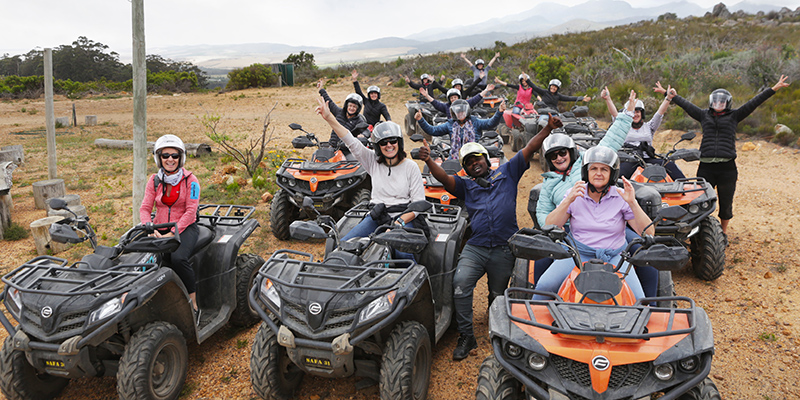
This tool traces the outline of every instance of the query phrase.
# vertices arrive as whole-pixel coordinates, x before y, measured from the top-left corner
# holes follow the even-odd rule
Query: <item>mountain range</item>
[[[666,13],[673,13],[679,18],[702,15],[712,10],[684,0],[651,7],[637,8],[624,1],[616,0],[591,0],[575,6],[567,6],[555,3],[541,3],[527,11],[489,20],[473,25],[428,29],[403,38],[389,37],[328,48],[304,46],[294,46],[272,43],[256,43],[221,45],[200,45],[156,48],[147,50],[175,60],[190,61],[204,69],[213,70],[223,70],[245,66],[255,63],[279,63],[289,54],[303,51],[314,54],[316,63],[321,66],[334,65],[344,62],[360,62],[374,60],[384,61],[417,54],[464,51],[473,48],[493,47],[496,41],[501,41],[509,45],[537,37],[564,33],[597,30],[644,20],[653,20]],[[740,10],[752,14],[781,10],[780,6],[751,3],[744,1],[728,7],[731,12]]]

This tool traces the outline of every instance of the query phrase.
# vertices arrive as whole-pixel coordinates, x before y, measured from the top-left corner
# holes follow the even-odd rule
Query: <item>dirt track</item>
[[[684,270],[674,275],[677,293],[691,297],[709,313],[714,329],[717,350],[711,374],[725,399],[800,399],[800,311],[796,296],[800,275],[797,231],[800,227],[800,201],[798,197],[800,157],[796,150],[780,148],[765,142],[756,142],[758,149],[744,152],[739,141],[739,180],[727,256],[728,264],[724,276],[713,282],[702,282]],[[188,142],[206,142],[196,118],[207,110],[224,115],[234,129],[257,131],[265,112],[277,102],[272,124],[278,137],[275,146],[288,149],[293,133],[285,126],[294,121],[325,138],[330,130],[312,111],[317,93],[310,86],[279,89],[264,89],[222,94],[159,96],[148,99],[148,129],[150,141],[165,133],[177,134]],[[77,130],[58,139],[72,144],[59,147],[59,174],[69,183],[79,179],[92,183],[69,192],[81,194],[83,205],[99,207],[111,202],[117,220],[98,221],[98,232],[108,231],[130,222],[130,157],[125,154],[114,160],[99,159],[91,144],[98,137],[129,139],[132,131],[132,100],[128,97],[116,99],[75,101],[80,122],[86,114],[97,115],[101,125]],[[201,346],[190,345],[190,365],[185,399],[247,399],[256,397],[249,384],[249,354],[256,328],[240,331],[225,329]],[[45,145],[43,136],[10,134],[44,128],[44,103],[40,101],[0,102],[0,143],[25,145],[26,165],[14,172],[14,221],[26,226],[45,212],[33,209],[31,183],[47,178]],[[450,360],[457,336],[452,330],[435,346],[429,399],[473,398],[478,368],[490,351],[486,329],[485,283],[481,283],[476,297],[475,315],[479,349],[464,362]],[[336,381],[306,377],[298,394],[300,399],[377,399],[377,387],[355,391],[355,378]],[[116,397],[114,378],[76,380],[70,383],[61,399],[104,399]],[[7,271],[35,255],[31,238],[15,242],[2,242],[0,267]],[[265,259],[273,249],[288,247],[322,253],[321,246],[295,242],[277,242],[270,233],[268,220],[261,220],[262,228],[253,238]],[[517,206],[519,226],[532,225],[526,210],[528,189],[542,180],[535,162],[520,184]],[[410,90],[387,87],[386,83],[366,81],[361,84],[380,84],[394,120],[401,123]],[[328,88],[332,98],[342,100],[352,87],[347,82]],[[62,98],[56,104],[56,116],[68,116],[73,102]],[[657,133],[657,142],[675,142],[678,132]],[[189,169],[203,170],[201,160],[188,160]],[[694,173],[695,165],[682,165],[688,176]],[[264,216],[270,205],[259,203],[258,208]],[[407,139],[406,150],[416,146]]]

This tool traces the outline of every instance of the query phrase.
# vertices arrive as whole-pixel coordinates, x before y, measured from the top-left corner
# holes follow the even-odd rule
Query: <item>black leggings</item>
[[[719,210],[719,218],[722,220],[730,220],[733,216],[732,209],[737,179],[738,181],[738,170],[734,159],[730,161],[721,163],[705,163],[701,162],[698,167],[697,176],[705,179],[717,191]]]
[[[199,234],[199,229],[196,223],[192,223],[180,234],[181,243],[177,250],[171,253],[165,254],[165,259],[180,278],[189,294],[196,292],[195,275],[194,270],[192,265],[190,259],[194,252],[195,247]]]

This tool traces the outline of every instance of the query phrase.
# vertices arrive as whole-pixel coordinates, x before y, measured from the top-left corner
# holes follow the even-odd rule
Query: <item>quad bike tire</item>
[[[514,268],[509,283],[509,287],[518,288],[534,288],[533,283],[529,282],[528,278],[530,269],[530,260],[520,258],[516,258]],[[514,293],[512,298],[523,298],[522,293]]]
[[[404,127],[406,132],[408,136],[411,136],[416,133],[416,121],[412,115],[407,113],[404,119]]]
[[[289,227],[292,221],[296,220],[299,214],[299,210],[291,202],[288,194],[285,190],[281,189],[276,192],[271,204],[270,217],[271,228],[274,236],[280,240],[288,240],[290,237]]]
[[[497,128],[498,133],[503,140],[503,143],[510,143],[511,135],[511,129],[504,123],[500,123]]]
[[[256,310],[252,308],[248,299],[250,288],[251,288],[260,268],[266,262],[262,257],[254,254],[246,253],[238,255],[235,261],[236,279],[236,306],[230,318],[231,324],[238,327],[249,327],[254,325],[260,321],[260,317]]]
[[[520,382],[501,366],[494,355],[491,355],[484,360],[479,369],[478,382],[476,393],[476,400],[523,400],[523,395]]]
[[[514,129],[510,131],[510,136],[512,151],[517,152],[524,148],[527,143],[525,140],[526,135],[525,135],[524,131],[516,130],[518,129]]]
[[[359,204],[363,202],[369,202],[371,199],[371,190],[366,188],[363,188],[358,190],[354,196],[352,206],[358,205]]]
[[[0,388],[6,399],[12,400],[35,399],[51,399],[59,395],[68,383],[69,379],[38,372],[27,360],[24,352],[13,350],[12,337],[8,336],[4,341],[0,355]]]
[[[693,271],[698,278],[708,281],[712,281],[718,278],[723,274],[725,265],[725,240],[719,220],[716,217],[711,216],[701,221],[699,232],[691,238],[690,248]]]
[[[670,271],[658,271],[658,278],[657,297],[675,296],[674,283],[672,279],[672,275]],[[672,308],[676,308],[676,303],[673,301],[661,301],[656,303],[658,307]]]
[[[714,382],[709,378],[705,378],[704,381],[699,384],[680,396],[677,400],[721,400],[721,396]]]
[[[404,321],[394,328],[385,345],[380,372],[379,389],[381,400],[410,400],[425,399],[429,388],[432,359],[431,344],[427,329],[417,321]]]
[[[157,400],[177,399],[180,394],[186,379],[188,367],[188,352],[186,342],[181,331],[174,325],[160,320],[146,325],[137,331],[126,346],[119,364],[117,375],[117,388],[120,399],[129,400]]]
[[[250,362],[250,370],[251,384],[256,393],[263,399],[278,400],[286,400],[294,398],[294,393],[300,384],[304,374],[289,358],[286,348],[278,344],[276,335],[265,322],[261,323],[255,337],[252,348]]]

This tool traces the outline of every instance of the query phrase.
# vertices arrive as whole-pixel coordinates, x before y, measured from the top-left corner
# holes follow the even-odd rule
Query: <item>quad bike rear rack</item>
[[[551,292],[521,288],[507,288],[506,293],[506,313],[511,321],[547,330],[553,333],[572,335],[597,337],[599,341],[606,337],[646,340],[650,338],[689,334],[696,330],[696,307],[693,300],[684,296],[673,296],[642,298],[635,305],[629,306],[565,302],[560,296]],[[646,327],[651,316],[657,314],[669,314],[666,330],[657,332],[649,332]],[[531,306],[545,306],[553,320],[553,324],[537,321]],[[689,308],[671,308],[646,306],[645,304],[663,301],[683,301],[689,304]],[[686,315],[690,326],[684,329],[673,329],[676,315]],[[528,315],[527,319],[513,316],[512,305],[523,305]],[[530,298],[535,294],[551,297],[546,300],[534,300]],[[613,319],[616,323],[610,326],[604,323]],[[515,296],[524,298],[510,298]]]
[[[249,206],[222,204],[202,204],[198,206],[199,221],[203,221],[207,220],[211,226],[236,226],[240,225],[250,218],[255,211],[255,207]]]

